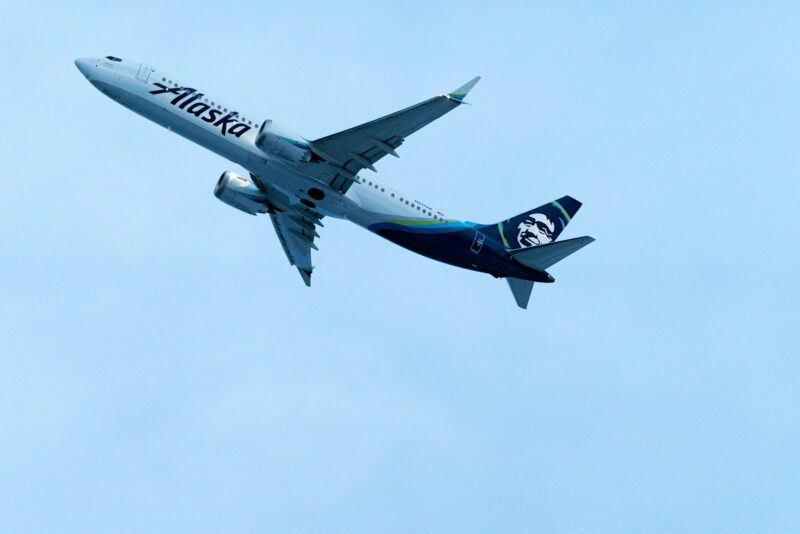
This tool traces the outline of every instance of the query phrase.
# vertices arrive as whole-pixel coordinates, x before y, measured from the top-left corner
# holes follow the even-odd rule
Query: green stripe
[[[501,238],[506,249],[510,249],[510,247],[504,235],[502,222],[498,222],[498,228]]]
[[[551,204],[559,208],[566,218],[568,223],[571,219],[569,215],[565,209],[561,206],[559,202],[555,201],[554,200]]]
[[[388,220],[384,222],[386,223],[399,225],[406,226],[435,226],[444,225],[450,222],[455,222],[449,219],[441,221],[437,220],[425,219],[420,220],[398,219],[396,220]]]

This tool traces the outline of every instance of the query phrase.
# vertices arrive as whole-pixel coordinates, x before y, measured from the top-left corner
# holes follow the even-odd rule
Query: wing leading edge
[[[402,110],[352,128],[309,142],[310,149],[320,161],[327,165],[320,166],[316,163],[305,164],[304,172],[314,175],[325,181],[333,188],[343,192],[349,188],[359,171],[365,168],[375,171],[374,163],[388,154],[399,157],[396,150],[408,136],[462,104],[465,97],[480,79],[479,75],[449,94],[442,94]]]

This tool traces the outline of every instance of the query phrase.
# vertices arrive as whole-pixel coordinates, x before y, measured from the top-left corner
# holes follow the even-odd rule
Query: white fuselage
[[[258,130],[264,118],[240,112],[226,123],[224,119],[234,113],[232,108],[199,91],[172,104],[180,95],[166,90],[186,87],[167,74],[142,63],[115,59],[94,58],[77,60],[76,64],[87,79],[107,96],[135,112],[243,167],[286,195],[292,203],[299,203],[301,192],[313,187],[325,191],[324,198],[317,203],[315,209],[324,215],[349,220],[365,228],[382,221],[400,219],[422,219],[443,220],[443,215],[393,189],[372,174],[365,178],[361,177],[343,194],[314,178],[303,174],[296,164],[265,153],[255,143]],[[151,94],[160,87],[161,94]]]

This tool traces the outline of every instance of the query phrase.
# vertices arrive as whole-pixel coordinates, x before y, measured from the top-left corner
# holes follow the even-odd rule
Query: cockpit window
[[[113,61],[119,62],[123,61],[121,59],[113,56],[106,56],[106,59]]]

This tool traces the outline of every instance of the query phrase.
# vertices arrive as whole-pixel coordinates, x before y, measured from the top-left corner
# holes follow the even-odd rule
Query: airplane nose
[[[75,60],[75,64],[78,69],[87,79],[91,79],[92,60],[87,58],[79,58]]]

